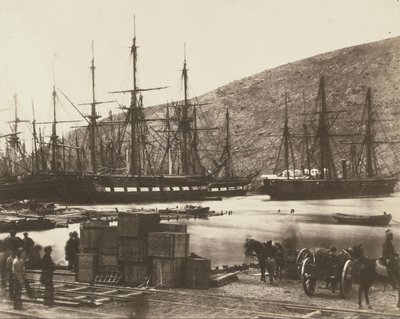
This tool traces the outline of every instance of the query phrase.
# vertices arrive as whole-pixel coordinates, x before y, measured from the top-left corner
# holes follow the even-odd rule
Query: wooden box
[[[184,286],[188,288],[201,289],[207,289],[209,286],[210,277],[211,273],[211,260],[207,259],[199,258],[188,258],[186,261],[186,265],[184,277]]]
[[[107,227],[103,229],[102,236],[102,243],[100,247],[100,253],[106,255],[117,255],[118,253],[118,241],[117,230],[117,226],[110,226],[112,227]]]
[[[99,253],[102,243],[103,230],[108,227],[108,222],[103,221],[95,222],[85,222],[81,223],[80,228],[80,251],[84,253]]]
[[[162,232],[170,232],[183,233],[187,233],[187,225],[185,224],[180,224],[164,223],[160,223],[159,227],[159,231]]]
[[[185,233],[159,232],[154,232],[148,234],[148,245],[147,249],[148,253],[148,256],[152,257],[175,258],[184,258],[188,256],[189,252],[189,234]]]
[[[159,225],[160,217],[158,213],[152,212],[133,212],[129,213],[118,213],[118,236],[127,236],[134,237],[138,238],[147,236],[148,232],[157,231]]]
[[[119,260],[123,261],[140,262],[145,262],[147,258],[147,238],[143,238],[123,237],[119,236],[118,239],[118,254]]]
[[[124,262],[123,262],[122,261],[121,268],[123,275],[125,285],[126,284],[137,286],[143,283],[150,274],[150,271],[147,263]]]
[[[97,272],[98,268],[98,255],[96,254],[84,253],[77,255],[77,264],[76,281],[81,282],[86,282],[88,283],[93,282]]]
[[[153,262],[151,282],[152,286],[168,288],[173,288],[182,287],[183,283],[186,258],[175,258],[171,259],[159,258],[153,258]]]

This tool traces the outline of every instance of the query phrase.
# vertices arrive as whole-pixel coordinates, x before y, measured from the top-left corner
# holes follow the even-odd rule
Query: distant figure
[[[74,248],[74,236],[73,232],[70,232],[69,234],[69,238],[66,243],[65,249],[65,253],[66,257],[65,258],[68,262],[68,269],[71,270],[74,268],[75,261]]]
[[[282,210],[278,209],[278,213],[280,213],[280,211]]]
[[[22,303],[22,288],[24,287],[25,283],[25,270],[22,258],[22,249],[18,249],[16,252],[15,257],[13,260],[12,265],[12,270],[13,286],[14,292],[13,296],[14,302],[14,309],[19,310],[23,310]]]
[[[14,252],[23,245],[22,239],[17,236],[16,235],[16,231],[11,229],[10,234],[5,240],[6,249],[7,249],[10,251],[14,251]]]
[[[40,282],[45,286],[44,297],[44,305],[53,306],[54,302],[54,290],[53,277],[53,273],[55,269],[55,265],[51,257],[51,253],[52,249],[51,246],[46,246],[44,249],[44,255],[41,261],[41,266],[42,272],[40,278]]]
[[[292,214],[296,211],[294,209],[291,209],[290,213]]]
[[[23,233],[24,237],[22,241],[23,255],[23,259],[25,260],[30,258],[32,252],[32,248],[34,247],[35,242],[29,237],[27,232]]]

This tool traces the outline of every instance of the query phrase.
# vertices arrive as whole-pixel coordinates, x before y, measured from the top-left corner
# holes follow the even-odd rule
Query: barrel
[[[209,285],[210,278],[211,272],[211,260],[202,258],[187,258],[184,279],[184,286],[188,288],[197,289],[207,289]]]

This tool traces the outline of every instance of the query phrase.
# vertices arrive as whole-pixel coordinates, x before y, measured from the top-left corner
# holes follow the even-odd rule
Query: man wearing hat
[[[398,255],[395,251],[392,241],[393,239],[393,234],[390,228],[387,228],[385,232],[385,240],[382,246],[382,258],[387,267],[387,271],[389,276],[392,280],[393,283],[394,277],[394,276],[396,269],[396,263],[395,259]]]
[[[54,292],[53,277],[53,273],[55,269],[55,265],[51,257],[51,253],[52,249],[51,246],[46,246],[44,249],[44,256],[42,257],[41,264],[42,271],[40,281],[45,287],[44,296],[44,305],[53,306],[54,302]]]

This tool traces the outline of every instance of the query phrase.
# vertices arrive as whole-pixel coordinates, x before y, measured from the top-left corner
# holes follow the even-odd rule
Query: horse
[[[274,279],[281,279],[281,274],[283,266],[283,261],[284,249],[282,245],[277,242],[267,241],[266,243],[262,243],[256,240],[252,239],[246,239],[244,246],[246,256],[255,256],[258,260],[261,273],[260,281],[265,282],[265,274],[266,270],[268,270],[270,282],[272,284]]]
[[[392,276],[389,276],[385,265],[382,264],[379,259],[377,260],[370,259],[365,256],[364,250],[361,244],[353,247],[352,256],[355,260],[355,268],[359,275],[359,279],[358,300],[359,308],[362,308],[362,294],[364,294],[366,303],[369,309],[372,308],[369,301],[369,290],[373,283],[376,278],[380,276],[388,277],[392,283],[393,287],[397,287],[398,292],[398,296],[397,307],[400,308],[400,267],[399,260],[396,260],[392,271],[390,272]]]

